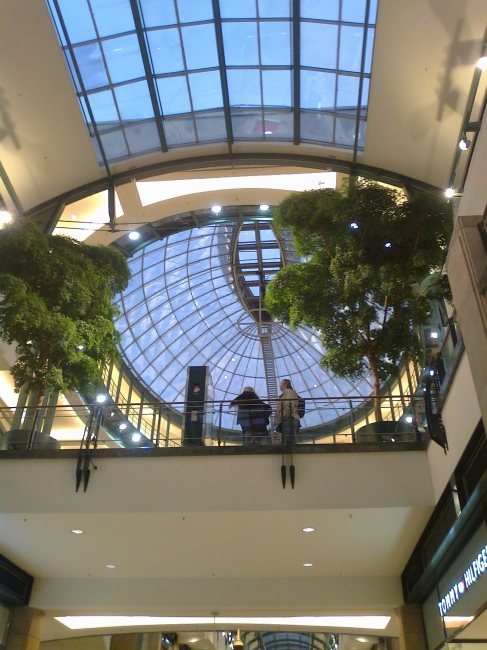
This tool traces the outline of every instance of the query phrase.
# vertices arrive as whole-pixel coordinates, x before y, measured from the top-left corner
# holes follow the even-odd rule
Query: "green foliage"
[[[341,191],[324,189],[292,194],[279,205],[273,218],[277,230],[290,229],[298,253],[308,259],[304,262],[283,268],[267,286],[265,305],[272,316],[294,327],[301,325],[313,327],[320,331],[323,344],[327,351],[320,363],[340,377],[358,378],[371,370],[377,396],[380,380],[386,379],[395,369],[400,359],[419,359],[422,352],[415,328],[426,322],[430,297],[448,297],[448,286],[444,279],[439,279],[432,289],[416,296],[411,288],[431,273],[438,273],[445,259],[452,219],[449,205],[438,196],[425,193],[406,200],[396,191],[365,180]]]
[[[44,235],[30,219],[11,223],[0,230],[0,337],[9,343],[17,343],[17,361],[11,369],[17,391],[25,383],[29,390],[65,391],[71,389],[88,390],[100,382],[99,366],[116,356],[116,346],[119,338],[114,326],[114,320],[118,313],[113,301],[114,296],[128,285],[129,273],[125,258],[121,253],[107,247],[87,245],[66,237]]]

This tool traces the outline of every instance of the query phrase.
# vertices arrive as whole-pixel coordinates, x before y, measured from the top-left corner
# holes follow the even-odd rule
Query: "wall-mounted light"
[[[461,139],[458,146],[463,151],[467,150],[470,146],[471,145],[471,141],[465,137]]]

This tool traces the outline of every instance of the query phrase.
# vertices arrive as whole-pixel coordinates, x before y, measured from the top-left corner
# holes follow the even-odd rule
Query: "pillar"
[[[41,638],[41,634],[46,614],[42,611],[31,607],[14,607],[5,646],[5,650],[38,650]]]
[[[418,604],[402,605],[396,610],[399,636],[399,650],[428,650],[421,608]]]

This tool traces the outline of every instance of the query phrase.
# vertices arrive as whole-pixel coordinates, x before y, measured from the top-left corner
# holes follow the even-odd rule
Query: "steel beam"
[[[164,130],[157,96],[157,92],[154,81],[150,59],[144,34],[144,29],[140,12],[137,0],[130,0],[131,7],[135,25],[146,78],[148,86],[158,134],[163,152],[167,152],[168,148]]]
[[[301,107],[300,104],[300,0],[293,0],[293,16],[292,20],[293,30],[293,111],[294,133],[294,145],[299,145],[301,137],[300,120]]]
[[[212,0],[215,28],[217,49],[221,81],[223,102],[224,114],[227,136],[227,143],[230,155],[232,155],[233,135],[233,129],[232,125],[228,86],[224,53],[223,36],[219,0]]]
[[[353,166],[355,167],[357,158],[361,116],[362,102],[363,87],[365,68],[366,55],[367,51],[367,41],[369,22],[371,0],[366,0],[366,7],[364,23],[364,34],[362,48],[361,66],[360,71],[359,86],[357,106],[357,112],[355,130],[355,134],[353,154]]]

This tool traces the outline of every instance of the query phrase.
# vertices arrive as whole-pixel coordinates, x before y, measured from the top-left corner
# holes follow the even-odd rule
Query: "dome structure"
[[[335,377],[318,365],[324,351],[316,332],[302,327],[294,331],[270,318],[262,303],[265,285],[284,264],[292,263],[296,259],[289,238],[277,238],[269,217],[263,217],[258,208],[247,207],[241,223],[229,222],[184,230],[141,248],[129,261],[132,277],[129,287],[120,297],[119,304],[122,314],[117,323],[122,338],[121,347],[126,362],[155,395],[170,403],[184,402],[188,365],[205,365],[210,368],[216,401],[233,399],[248,385],[253,386],[259,396],[269,400],[277,397],[279,380],[287,376],[300,396],[318,400],[309,404],[301,425],[308,427],[322,425],[343,415],[343,400],[335,407],[331,399],[370,394],[372,387],[370,378],[353,382]],[[228,413],[228,402],[224,406],[223,427],[239,429],[233,415]]]

